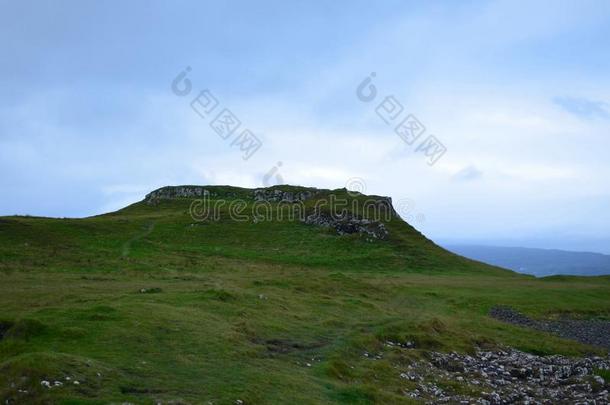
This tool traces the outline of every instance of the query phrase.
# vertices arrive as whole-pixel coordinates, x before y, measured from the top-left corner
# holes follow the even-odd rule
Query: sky
[[[400,213],[414,226],[434,241],[610,252],[610,1],[310,1],[306,2],[266,1],[10,1],[0,0],[0,215],[83,217],[112,211],[142,199],[147,192],[165,185],[192,184],[254,187],[282,183],[327,188],[349,187],[370,194],[391,196]],[[242,123],[234,134],[217,133],[210,123],[226,108]],[[415,117],[425,130],[410,144],[394,130],[406,116]],[[260,147],[247,160],[237,141],[246,128],[260,141]],[[214,97],[214,111],[199,115],[190,105],[205,91]],[[437,149],[424,148],[433,139]]]

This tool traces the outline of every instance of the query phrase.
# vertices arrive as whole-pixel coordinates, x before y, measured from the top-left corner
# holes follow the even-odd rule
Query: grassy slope
[[[610,279],[565,277],[535,279],[460,258],[438,248],[401,220],[389,222],[390,240],[369,242],[357,235],[339,236],[318,227],[285,221],[235,223],[224,214],[220,221],[194,224],[188,213],[189,200],[173,200],[154,206],[138,203],[112,214],[84,219],[55,219],[24,217],[0,217],[0,334],[0,399],[16,396],[26,402],[105,403],[115,401],[142,403],[177,400],[195,403],[233,404],[238,398],[248,403],[369,403],[409,403],[401,393],[413,383],[400,379],[398,368],[428,349],[469,351],[476,345],[506,344],[537,353],[580,354],[597,350],[569,341],[500,323],[485,316],[490,307],[497,304],[510,305],[534,317],[568,312],[578,316],[610,318]],[[411,351],[384,348],[386,339],[414,341],[421,350]],[[41,380],[64,380],[64,386],[48,390],[39,385]],[[244,189],[216,188],[219,194],[246,196]],[[361,354],[386,351],[381,360],[370,360]],[[66,375],[79,380],[79,386],[65,380]],[[453,381],[445,384],[459,390]]]

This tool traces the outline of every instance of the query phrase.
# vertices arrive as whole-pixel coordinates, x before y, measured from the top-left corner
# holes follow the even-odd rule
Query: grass
[[[234,222],[224,213],[218,221],[194,222],[188,214],[190,200],[172,200],[151,206],[140,202],[117,212],[84,219],[58,219],[27,217],[2,217],[0,225],[0,399],[15,398],[28,403],[96,404],[114,402],[151,403],[175,401],[194,403],[234,404],[238,399],[247,404],[270,403],[410,403],[402,391],[412,388],[397,369],[430,350],[470,352],[477,346],[509,345],[532,353],[578,355],[602,350],[535,331],[504,324],[486,316],[493,305],[509,305],[532,317],[550,317],[565,313],[584,318],[610,319],[610,278],[559,277],[536,279],[464,259],[444,251],[401,220],[388,221],[389,240],[372,242],[357,235],[338,236],[322,228],[289,221]],[[385,340],[415,342],[417,350],[394,350],[375,360],[362,355],[383,350]],[[216,197],[246,198],[247,189],[216,188]],[[63,384],[49,389],[41,385],[42,380]],[[448,381],[445,386],[459,391],[455,383]]]

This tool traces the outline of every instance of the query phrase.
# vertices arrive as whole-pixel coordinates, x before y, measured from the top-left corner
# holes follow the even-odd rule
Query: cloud
[[[553,102],[569,113],[576,115],[583,118],[595,118],[610,119],[610,105],[601,101],[590,100],[585,98],[567,97],[554,97]]]
[[[452,179],[458,181],[470,181],[475,180],[483,176],[483,172],[472,165],[471,165],[462,169],[453,175]]]

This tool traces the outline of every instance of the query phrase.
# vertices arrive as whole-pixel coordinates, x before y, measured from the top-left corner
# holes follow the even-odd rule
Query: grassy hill
[[[382,240],[363,233],[340,234],[328,228],[278,217],[279,202],[266,204],[271,219],[232,220],[230,202],[238,200],[245,202],[243,213],[256,208],[252,190],[229,187],[207,187],[210,202],[225,201],[218,209],[218,217],[201,221],[191,215],[193,198],[147,200],[105,215],[81,219],[60,219],[29,217],[0,217],[0,399],[18,398],[21,403],[211,403],[215,404],[296,403],[410,403],[401,392],[415,383],[401,379],[396,369],[430,350],[468,352],[475,347],[506,345],[531,352],[575,355],[602,350],[542,333],[502,323],[487,316],[491,306],[508,305],[534,318],[569,314],[573,317],[610,319],[610,278],[553,277],[537,279],[462,258],[440,248],[396,216],[382,221],[389,234]],[[310,214],[318,203],[332,195],[360,206],[370,197],[349,195],[345,190],[318,190],[284,186],[269,189],[314,193],[303,205]],[[377,353],[387,340],[412,343],[417,350],[393,350],[373,361],[362,353]],[[450,390],[462,389],[455,381],[439,381]],[[50,389],[40,381],[63,383]]]

